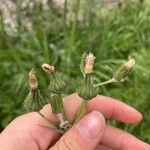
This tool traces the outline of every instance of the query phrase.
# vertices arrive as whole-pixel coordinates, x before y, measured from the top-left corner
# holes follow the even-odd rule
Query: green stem
[[[52,125],[55,126],[57,125],[52,121],[46,117],[39,111],[37,113],[48,122]]]
[[[96,87],[108,84],[116,82],[118,82],[113,78],[109,80],[101,83],[95,84],[94,87]]]
[[[66,111],[64,107],[64,102],[63,105],[63,109],[64,109],[62,113],[61,112],[62,116],[62,117],[64,120],[65,122],[67,120],[68,122],[68,116]],[[58,94],[61,99],[62,99],[62,96],[60,92],[59,94]]]
[[[62,111],[64,118],[64,120],[70,121],[68,119],[68,115],[65,109],[64,109],[63,113]]]
[[[81,119],[85,114],[86,107],[87,101],[83,100],[81,103],[81,104],[78,109],[75,116],[73,123],[74,124],[75,124],[81,120]]]

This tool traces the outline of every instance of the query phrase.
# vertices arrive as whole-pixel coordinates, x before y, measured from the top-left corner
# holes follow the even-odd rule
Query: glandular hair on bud
[[[43,106],[47,103],[48,103],[46,100],[45,101],[41,95],[40,91],[37,89],[35,90],[30,90],[30,91],[24,102],[24,106],[26,110],[30,112],[37,111],[38,111],[43,108]]]
[[[94,87],[92,83],[90,77],[91,79],[90,75],[86,77],[89,79],[84,80],[82,84],[81,85],[77,90],[78,95],[85,100],[90,100],[95,97],[97,96],[98,92],[96,87]]]
[[[42,68],[45,72],[49,73],[53,73],[55,71],[55,67],[45,63],[43,65],[42,63]]]
[[[117,81],[122,81],[127,75],[131,73],[135,65],[135,60],[134,59],[130,59],[129,61],[124,64],[114,73],[113,78]]]
[[[64,108],[63,103],[63,101],[60,95],[56,94],[52,94],[54,95],[51,95],[50,99],[50,103],[52,108],[52,112],[55,114],[59,114],[63,112]]]
[[[32,90],[34,90],[38,88],[38,82],[36,76],[36,74],[33,69],[29,72],[29,77],[28,81],[29,79],[29,84]]]
[[[85,74],[89,74],[93,72],[93,68],[95,57],[92,53],[89,53],[86,57],[85,62],[85,66],[84,70]]]
[[[61,94],[64,89],[65,89],[66,85],[66,83],[61,73],[55,72],[52,74],[50,74],[50,78],[49,91],[53,93]]]

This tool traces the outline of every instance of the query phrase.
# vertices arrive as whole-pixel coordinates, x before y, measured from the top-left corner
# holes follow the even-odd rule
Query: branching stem
[[[95,84],[94,87],[96,87],[108,84],[117,82],[118,81],[113,78],[109,80],[101,83]]]
[[[57,125],[52,121],[46,117],[39,111],[37,113],[48,122],[52,125],[55,126]]]

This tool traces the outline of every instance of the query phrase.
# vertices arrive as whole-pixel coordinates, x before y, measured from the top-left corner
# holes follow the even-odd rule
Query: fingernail
[[[88,140],[93,140],[98,138],[103,132],[105,124],[105,122],[104,118],[99,112],[93,111],[93,112],[89,114],[81,120],[78,127],[79,133],[82,137]]]

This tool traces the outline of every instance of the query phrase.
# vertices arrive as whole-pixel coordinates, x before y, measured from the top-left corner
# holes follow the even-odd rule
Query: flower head
[[[93,81],[92,81],[90,76],[89,75],[86,77],[86,81],[85,79],[77,90],[78,95],[85,100],[90,100],[95,97],[97,96],[98,92],[97,87],[96,89],[93,85]]]
[[[86,57],[85,62],[85,66],[84,70],[85,74],[89,74],[93,72],[93,68],[95,57],[92,53],[89,53]]]
[[[43,98],[39,90],[37,89],[35,90],[31,90],[28,95],[24,101],[24,106],[26,110],[30,112],[37,111],[38,111],[43,108],[44,105],[48,103],[49,102],[44,99]]]
[[[42,65],[42,69],[46,72],[50,73],[54,72],[55,68],[55,67],[45,63]]]
[[[36,74],[33,69],[29,72],[29,84],[32,90],[39,88],[38,87],[38,82],[36,76]]]
[[[117,81],[122,81],[127,75],[131,73],[135,65],[135,60],[134,59],[130,59],[129,61],[124,64],[114,73],[113,78]]]
[[[29,93],[25,100],[24,101],[24,106],[27,111],[40,111],[38,110],[42,109],[43,106],[48,103],[48,101],[44,99],[43,98],[38,88],[38,82],[36,76],[36,74],[33,69],[29,72],[29,84],[31,88]]]
[[[134,67],[135,65],[135,60],[134,59],[130,59],[125,65],[127,65],[125,66],[129,68],[129,69]]]

